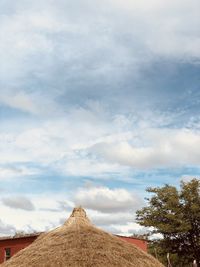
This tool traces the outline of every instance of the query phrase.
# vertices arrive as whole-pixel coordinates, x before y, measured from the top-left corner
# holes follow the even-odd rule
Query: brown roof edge
[[[37,237],[43,233],[45,232],[34,232],[36,233],[24,234],[18,234],[11,236],[0,237],[0,241],[6,240],[17,239],[29,237]]]
[[[11,236],[0,237],[0,241],[4,240],[8,240],[17,239],[29,237],[37,237],[43,233],[46,233],[44,232],[34,232],[36,233],[18,234]],[[114,236],[120,237],[124,238],[135,239],[143,241],[149,241],[148,239],[142,238],[131,236],[125,236],[114,234]]]
[[[149,241],[149,240],[145,238],[141,238],[132,236],[127,236],[117,235],[115,234],[114,236],[120,237],[124,238],[135,239],[143,241]]]

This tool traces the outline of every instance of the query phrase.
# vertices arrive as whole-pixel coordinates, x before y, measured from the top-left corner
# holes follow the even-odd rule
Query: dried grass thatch
[[[3,267],[79,267],[146,267],[164,267],[156,259],[142,251],[133,245],[119,239],[119,238],[98,229],[92,225],[86,215],[85,211],[81,208],[75,208],[70,217],[65,223],[64,225],[48,233],[43,234],[28,247],[18,253],[5,263],[0,266]]]

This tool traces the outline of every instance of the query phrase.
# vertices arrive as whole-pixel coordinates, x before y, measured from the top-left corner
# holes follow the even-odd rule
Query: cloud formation
[[[131,218],[131,210],[137,208],[140,202],[132,191],[137,190],[142,196],[147,185],[157,186],[170,181],[174,184],[178,183],[180,177],[199,176],[200,115],[199,65],[200,53],[199,9],[200,4],[199,0],[175,0],[163,1],[155,0],[125,1],[121,0],[69,1],[64,0],[52,1],[12,1],[0,1],[0,35],[1,39],[0,48],[0,167],[2,220],[10,226],[14,221],[17,229],[30,231],[30,227],[40,230],[58,225],[60,218],[65,217],[64,210],[68,211],[76,204],[84,203],[91,215],[93,220],[112,230],[129,232],[137,228]],[[60,196],[50,201],[42,197],[48,193],[51,197]],[[88,183],[92,183],[91,188],[83,187]],[[19,197],[25,195],[26,199]]]
[[[198,148],[200,144],[200,136],[199,132],[194,132],[190,130],[183,129],[179,130],[159,129],[147,129],[145,136],[139,137],[141,138],[140,142],[144,141],[142,146],[138,146],[131,144],[127,141],[115,143],[100,143],[93,146],[90,150],[95,154],[103,158],[112,162],[121,164],[140,169],[151,168],[156,168],[173,167],[191,165],[195,166],[200,164],[199,158],[200,154]]]
[[[65,107],[79,104],[84,105],[90,99],[97,99],[103,101],[105,105],[111,103],[117,110],[129,108],[134,104],[139,108],[138,101],[143,103],[143,107],[147,105],[149,101],[154,101],[154,93],[160,94],[171,91],[170,86],[166,88],[149,84],[148,78],[152,79],[153,69],[156,68],[156,73],[161,68],[168,76],[171,68],[177,74],[178,63],[196,64],[199,60],[199,15],[197,11],[200,3],[196,0],[191,2],[178,0],[162,2],[152,0],[147,3],[127,1],[125,5],[122,1],[88,1],[74,5],[58,0],[56,4],[46,0],[42,5],[37,1],[27,4],[20,0],[15,6],[9,1],[2,5],[1,28],[0,32],[3,41],[0,45],[0,56],[3,63],[0,72],[3,96],[1,100],[4,105],[41,116],[53,116],[54,113],[61,114],[66,111]],[[169,67],[167,67],[167,62],[172,62]],[[61,109],[61,103],[65,105]],[[163,77],[161,73],[159,80]]]
[[[35,114],[37,114],[37,108],[34,104],[34,102],[29,94],[25,94],[25,92],[18,92],[14,95],[4,95],[0,96],[0,103],[14,109],[18,109],[24,112],[29,112]]]
[[[91,215],[91,220],[94,224],[99,226],[100,227],[107,227],[111,225],[125,225],[129,222],[133,222],[134,220],[134,213],[132,212],[124,212],[120,211],[122,212],[108,213],[95,213]]]
[[[135,194],[131,193],[124,189],[111,189],[104,187],[92,187],[90,188],[85,188],[79,189],[75,196],[74,201],[76,205],[80,205],[88,209],[90,209],[100,211],[106,213],[113,213],[122,211],[133,210],[137,209],[140,204],[140,202],[139,197]]]
[[[6,224],[1,221],[3,220],[0,220],[0,232],[1,236],[6,235],[13,235],[16,231],[15,227],[12,225]]]
[[[20,209],[28,211],[33,211],[35,208],[33,204],[27,197],[21,196],[15,196],[17,197],[12,196],[10,197],[6,197],[1,199],[1,200],[4,205],[9,207],[13,209]]]

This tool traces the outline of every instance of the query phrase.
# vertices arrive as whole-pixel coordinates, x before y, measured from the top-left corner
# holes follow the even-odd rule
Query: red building
[[[11,257],[19,251],[24,248],[30,245],[39,235],[39,233],[37,234],[33,233],[35,234],[24,235],[22,236],[4,237],[0,238],[0,264]]]
[[[138,238],[134,237],[130,237],[122,236],[117,235],[119,238],[125,241],[135,245],[145,252],[147,252],[147,249],[148,243],[147,239]]]
[[[18,235],[11,237],[4,237],[0,238],[0,264],[7,260],[15,254],[22,249],[23,249],[30,245],[33,241],[37,239],[37,237],[42,233],[33,233],[35,234]],[[118,237],[123,240],[133,244],[135,245],[144,251],[147,252],[147,240],[133,237],[117,236]]]

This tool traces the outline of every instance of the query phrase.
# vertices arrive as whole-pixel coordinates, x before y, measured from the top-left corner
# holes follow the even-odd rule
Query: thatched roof
[[[70,217],[64,224],[64,225],[49,232],[41,235],[29,246],[19,252],[8,261],[1,265],[1,267],[79,267],[146,267],[164,267],[157,260],[142,251],[133,245],[119,239],[119,238],[98,229],[92,225],[86,215],[85,211],[81,208],[75,208]]]

